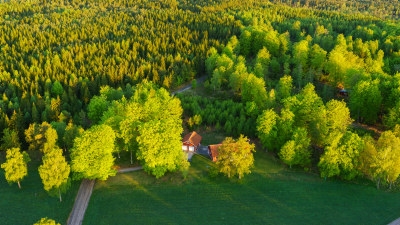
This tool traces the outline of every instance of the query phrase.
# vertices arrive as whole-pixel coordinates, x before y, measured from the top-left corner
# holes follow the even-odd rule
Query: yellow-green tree
[[[113,176],[117,172],[113,169],[114,163],[114,158],[112,154],[114,149],[115,134],[111,127],[106,125],[96,125],[91,128],[75,139],[73,148],[71,150],[71,169],[74,173],[74,179],[80,179],[84,178],[91,179],[95,179],[106,180],[109,176]]]
[[[226,137],[222,144],[218,149],[218,160],[216,164],[218,171],[226,175],[230,178],[237,175],[240,180],[245,174],[251,173],[251,169],[254,165],[254,161],[253,152],[255,152],[255,145],[250,143],[248,138],[240,134],[240,137],[236,140],[231,137]]]
[[[21,153],[19,148],[12,148],[7,150],[6,155],[6,162],[4,162],[1,166],[5,171],[5,177],[8,183],[17,183],[19,188],[21,188],[20,182],[28,173],[27,163],[31,160],[30,159],[27,153],[23,152]]]
[[[176,170],[186,171],[189,166],[187,159],[181,149],[181,138],[180,134],[183,132],[182,123],[182,107],[179,99],[171,96],[168,91],[162,88],[158,89],[152,83],[144,82],[138,86],[133,98],[133,102],[128,105],[128,111],[126,119],[121,122],[123,137],[129,142],[137,141],[137,159],[141,161],[143,166],[144,170],[152,174],[158,178],[162,176],[168,171],[178,171]]]
[[[62,154],[62,150],[58,148],[54,148],[46,153],[43,157],[43,164],[39,168],[39,174],[41,178],[45,189],[49,194],[53,195],[58,195],[60,202],[62,201],[61,193],[67,191],[70,171],[70,167],[66,161],[65,157]]]
[[[46,216],[45,218],[41,218],[40,220],[33,224],[34,225],[61,225],[61,224],[56,222],[55,220],[47,218]]]

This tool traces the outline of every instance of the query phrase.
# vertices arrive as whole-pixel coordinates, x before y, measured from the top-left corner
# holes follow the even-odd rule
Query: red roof
[[[202,139],[202,137],[194,131],[193,132],[186,134],[183,139],[182,142],[188,144],[195,146],[198,146],[200,143]]]
[[[212,158],[213,157],[217,157],[218,155],[218,151],[219,147],[223,144],[215,144],[213,145],[209,145],[208,147],[211,153]]]

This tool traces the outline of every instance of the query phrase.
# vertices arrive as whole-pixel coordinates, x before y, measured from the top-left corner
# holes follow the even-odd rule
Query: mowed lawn
[[[33,224],[43,217],[51,218],[62,224],[65,224],[73,205],[74,200],[80,184],[80,182],[73,182],[67,193],[62,195],[64,201],[60,203],[58,198],[49,196],[43,187],[37,168],[38,164],[34,166],[35,162],[30,162],[28,175],[21,183],[22,189],[19,189],[17,184],[13,184],[10,186],[6,181],[4,175],[4,170],[0,168],[0,225],[29,225]]]
[[[396,218],[400,216],[400,193],[377,190],[371,183],[361,184],[348,183],[334,180],[323,180],[317,175],[309,173],[287,169],[271,156],[263,152],[258,152],[256,158],[256,166],[252,174],[244,177],[241,181],[236,180],[231,181],[221,175],[213,178],[208,175],[208,168],[212,165],[209,160],[197,155],[193,158],[189,175],[185,181],[178,175],[170,174],[158,180],[141,171],[117,175],[104,182],[97,181],[84,219],[83,224],[214,224],[374,224],[387,224]]]

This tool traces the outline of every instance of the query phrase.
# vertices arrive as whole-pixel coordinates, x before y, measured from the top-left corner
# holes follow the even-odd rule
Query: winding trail
[[[95,184],[95,180],[91,180],[85,179],[82,181],[74,203],[73,207],[66,224],[69,225],[81,225],[84,218],[85,213]],[[118,170],[118,173],[123,173],[141,170],[143,166],[137,166],[139,167],[135,167],[123,168]]]

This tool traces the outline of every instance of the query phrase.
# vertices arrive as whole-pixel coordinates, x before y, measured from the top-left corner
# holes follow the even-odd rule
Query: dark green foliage
[[[223,130],[226,134],[231,135],[236,137],[240,134],[244,134],[251,137],[255,137],[255,116],[249,116],[244,109],[244,104],[239,102],[235,102],[231,100],[220,100],[213,98],[209,98],[183,94],[179,94],[178,96],[182,103],[185,115],[192,123],[195,116],[200,116],[202,125],[207,126],[216,126],[214,127],[222,126]]]

